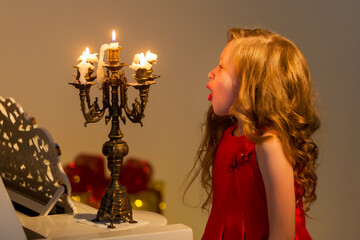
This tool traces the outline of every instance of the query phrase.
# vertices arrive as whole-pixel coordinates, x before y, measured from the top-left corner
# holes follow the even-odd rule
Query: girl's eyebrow
[[[219,62],[219,66],[220,64],[223,68],[224,66],[224,58],[220,58]]]

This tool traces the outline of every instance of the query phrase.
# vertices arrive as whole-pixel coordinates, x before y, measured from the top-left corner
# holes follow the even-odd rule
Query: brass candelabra
[[[85,119],[85,124],[99,122],[104,116],[107,109],[109,114],[105,116],[105,121],[106,125],[111,119],[111,129],[108,135],[109,140],[104,143],[102,148],[102,152],[107,158],[107,166],[111,173],[111,182],[107,188],[102,198],[100,207],[94,220],[98,222],[105,217],[106,214],[110,215],[111,222],[108,228],[114,228],[114,222],[117,218],[122,222],[137,223],[133,218],[130,200],[125,187],[120,184],[119,180],[120,172],[123,166],[123,158],[127,155],[129,150],[126,142],[122,140],[123,135],[120,129],[120,118],[125,125],[126,123],[126,117],[132,122],[142,124],[142,120],[144,116],[144,111],[148,100],[150,85],[155,84],[155,79],[160,76],[152,74],[152,68],[149,70],[142,68],[137,69],[135,73],[135,78],[136,82],[128,83],[125,73],[122,69],[127,63],[120,63],[120,54],[121,46],[114,49],[108,49],[108,63],[104,65],[106,69],[101,87],[103,95],[102,98],[102,109],[99,105],[97,97],[91,105],[90,89],[94,84],[95,76],[92,76],[93,68],[89,68],[85,76],[86,83],[80,83],[80,74],[78,66],[74,66],[77,68],[77,74],[75,82],[69,83],[80,91],[81,110]],[[136,97],[130,108],[128,105],[128,99],[127,95],[128,87],[133,87],[139,91],[140,102]],[[150,62],[151,66],[154,62]]]

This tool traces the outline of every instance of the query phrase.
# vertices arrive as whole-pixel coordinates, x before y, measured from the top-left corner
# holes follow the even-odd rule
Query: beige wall
[[[200,239],[207,217],[199,208],[190,208],[183,205],[180,199],[180,187],[193,163],[195,153],[200,140],[200,125],[208,105],[207,99],[208,91],[205,87],[208,71],[217,64],[219,55],[225,43],[225,33],[227,29],[236,26],[261,26],[280,33],[295,41],[307,58],[311,69],[314,85],[319,97],[318,105],[322,121],[322,127],[316,137],[320,146],[318,200],[312,207],[310,214],[315,220],[308,219],[308,228],[314,239],[360,239],[359,219],[360,215],[360,196],[358,176],[360,163],[357,151],[360,117],[359,85],[360,4],[358,0],[339,1],[241,1],[237,0],[221,1],[210,0],[194,1],[119,1],[8,1],[0,0],[0,95],[14,97],[30,115],[35,116],[39,126],[47,128],[61,147],[63,164],[69,163],[80,152],[101,153],[101,146],[107,138],[109,127],[102,122],[84,127],[77,91],[67,83],[71,81],[77,58],[87,45],[91,51],[97,51],[103,43],[110,41],[112,28],[117,30],[119,43],[123,46],[121,57],[124,62],[130,63],[134,53],[150,49],[159,54],[159,60],[154,69],[161,77],[156,85],[152,87],[143,127],[129,123],[121,128],[130,147],[130,156],[144,157],[150,160],[155,170],[155,179],[163,179],[166,184],[165,199],[168,207],[165,214],[170,223],[184,223],[194,229],[194,239]],[[195,205],[200,196],[199,186],[195,186],[190,199]],[[126,70],[129,79],[133,72]],[[99,91],[92,90],[93,97]]]

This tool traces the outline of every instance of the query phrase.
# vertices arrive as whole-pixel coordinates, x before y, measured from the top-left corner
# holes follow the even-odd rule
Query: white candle
[[[146,54],[146,60],[150,63],[156,63],[157,59],[157,54],[151,53],[149,49]]]
[[[129,67],[135,70],[135,71],[139,69],[144,69],[149,70],[153,67],[152,66],[147,60],[144,54],[145,53],[139,53],[141,54],[136,54],[134,57],[133,63]]]
[[[133,59],[133,63],[138,64],[140,63],[140,55],[141,57],[140,53],[139,53],[135,54],[135,55]]]
[[[99,61],[98,63],[97,72],[97,76],[98,86],[101,87],[101,83],[104,77],[103,67],[105,64],[104,60],[104,56],[105,50],[107,50],[109,48],[109,44],[103,44],[100,49]]]
[[[80,73],[80,77],[79,80],[81,84],[85,84],[86,83],[85,76],[88,71],[89,67],[90,69],[94,69],[94,66],[91,64],[86,62],[86,58],[84,57],[82,62],[77,65],[78,68]]]
[[[116,35],[115,30],[113,30],[112,35],[112,40],[113,42],[109,44],[106,43],[101,46],[100,51],[99,60],[97,70],[97,76],[98,86],[101,87],[101,84],[99,84],[103,81],[104,77],[104,72],[103,68],[106,63],[105,64],[104,59],[105,51],[109,49],[114,50],[119,50],[119,46],[121,49],[121,47],[118,42],[114,42],[116,41]]]
[[[85,84],[86,83],[85,76],[88,71],[89,67],[90,69],[94,69],[94,66],[90,63],[96,62],[98,61],[97,57],[97,53],[91,54],[90,53],[88,46],[84,52],[83,50],[83,54],[76,60],[81,61],[77,66],[79,70],[80,74],[80,76],[79,80],[81,84]]]

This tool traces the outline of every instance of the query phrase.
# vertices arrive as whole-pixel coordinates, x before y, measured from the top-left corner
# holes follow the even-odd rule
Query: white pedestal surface
[[[113,240],[117,239],[122,240],[161,240],[165,239],[178,240],[193,240],[192,229],[182,224],[177,224],[167,225],[167,221],[164,216],[151,212],[136,210],[133,211],[133,215],[134,219],[148,222],[148,224],[122,230],[113,230],[96,227],[79,222],[79,219],[91,219],[96,217],[97,210],[89,206],[79,203],[75,203],[78,210],[77,214],[73,215],[69,214],[61,214],[44,216],[30,217],[19,212],[16,213],[22,225],[25,229],[29,238],[34,239],[79,239],[109,239]]]

